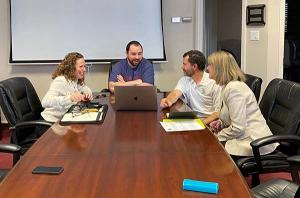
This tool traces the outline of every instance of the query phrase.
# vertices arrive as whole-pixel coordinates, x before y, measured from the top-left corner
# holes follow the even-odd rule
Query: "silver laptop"
[[[157,90],[156,86],[116,86],[114,87],[115,97],[115,109],[118,110],[157,110]]]

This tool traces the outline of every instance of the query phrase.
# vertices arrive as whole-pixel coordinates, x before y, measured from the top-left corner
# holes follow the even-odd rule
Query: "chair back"
[[[15,125],[19,123],[23,123],[29,121],[41,120],[41,113],[43,109],[41,103],[37,94],[33,86],[30,81],[26,78],[22,77],[14,77],[0,82],[0,105],[4,115],[10,127],[11,135],[11,143],[19,145],[23,147],[23,154],[26,150],[41,133],[41,132],[46,130],[46,128],[39,129],[36,131],[37,127],[30,127],[22,129],[15,129]]]
[[[299,129],[300,117],[300,84],[286,80],[282,79],[273,79],[268,85],[264,93],[259,105],[261,111],[270,129],[274,135],[278,135],[297,134]]]
[[[118,60],[114,60],[110,62],[108,74],[107,84],[107,88],[102,89],[100,92],[103,93],[109,93],[110,92],[109,87],[109,81],[110,75],[112,71],[112,67],[118,62]]]
[[[18,122],[35,120],[40,119],[41,115],[40,114],[43,109],[39,98],[32,84],[27,78],[23,77],[13,77],[0,82],[0,105],[3,112],[10,126],[14,126]]]
[[[245,74],[246,78],[245,82],[248,86],[253,92],[256,98],[257,102],[259,101],[260,93],[261,89],[262,79],[259,77],[253,75],[247,74]]]
[[[265,137],[251,142],[252,149],[256,145],[264,146],[266,142],[278,142],[279,146],[272,153],[260,156],[257,150],[254,153],[255,157],[245,157],[238,160],[237,164],[244,176],[245,175],[252,175],[252,186],[259,184],[259,174],[263,173],[286,172],[290,172],[291,170],[290,164],[287,159],[287,157],[299,154],[299,141],[298,141],[300,117],[300,84],[282,79],[273,79],[268,85],[262,97],[259,105],[261,112],[265,119],[267,124],[274,135],[274,136]]]

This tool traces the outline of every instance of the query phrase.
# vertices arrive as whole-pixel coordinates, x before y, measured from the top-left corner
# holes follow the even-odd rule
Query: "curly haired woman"
[[[48,91],[44,97],[42,101],[42,105],[45,109],[41,114],[44,119],[51,122],[55,122],[59,120],[67,111],[72,105],[78,102],[83,101],[89,101],[93,99],[91,89],[86,86],[84,82],[85,68],[85,61],[83,56],[79,53],[75,52],[71,52],[65,56],[65,57],[55,70],[52,75],[53,80]]]

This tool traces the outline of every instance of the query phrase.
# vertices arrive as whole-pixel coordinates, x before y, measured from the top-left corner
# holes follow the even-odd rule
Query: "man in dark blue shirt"
[[[126,49],[127,58],[119,61],[112,69],[109,79],[109,88],[111,92],[114,92],[114,86],[151,86],[154,84],[154,71],[152,63],[147,60],[148,59],[143,58],[143,49],[141,45],[138,41],[132,41],[127,44]]]

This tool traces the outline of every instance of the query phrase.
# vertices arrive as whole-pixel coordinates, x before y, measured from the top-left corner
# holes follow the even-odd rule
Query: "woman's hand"
[[[93,95],[90,93],[81,93],[77,91],[75,92],[72,94],[71,94],[70,98],[72,102],[88,102],[92,100],[93,100]]]
[[[209,129],[214,133],[218,133],[222,128],[222,125],[221,120],[214,120],[216,121],[212,121],[209,125]]]
[[[93,100],[93,95],[89,93],[87,93],[83,94],[84,97],[83,102],[89,102]]]
[[[84,95],[77,91],[73,93],[70,95],[70,98],[73,103],[74,102],[79,102],[84,100]]]

